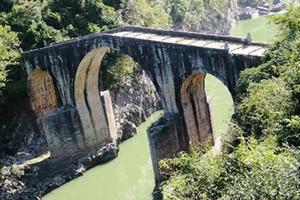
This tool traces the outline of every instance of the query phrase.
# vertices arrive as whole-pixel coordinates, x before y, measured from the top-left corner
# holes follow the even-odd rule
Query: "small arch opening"
[[[233,111],[233,100],[229,91],[222,81],[212,75],[204,73],[195,73],[185,79],[181,87],[181,101],[187,133],[191,144],[198,149],[203,149],[207,145],[213,145],[227,132]]]

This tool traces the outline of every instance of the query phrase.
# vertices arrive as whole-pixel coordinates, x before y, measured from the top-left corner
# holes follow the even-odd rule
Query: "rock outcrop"
[[[116,122],[117,132],[119,140],[124,140],[130,138],[136,134],[136,128],[150,116],[154,112],[162,108],[160,102],[158,94],[151,80],[143,70],[136,70],[126,84],[112,93],[112,98],[115,117]]]

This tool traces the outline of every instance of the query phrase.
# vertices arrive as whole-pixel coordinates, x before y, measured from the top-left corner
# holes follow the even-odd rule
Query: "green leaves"
[[[120,54],[114,51],[112,51],[112,52],[105,56],[105,58],[102,65],[101,74],[101,79],[102,83],[101,85],[106,89],[113,89],[118,88],[125,84],[132,75],[135,69],[136,69],[136,65],[132,59],[128,56],[124,55],[120,55]]]
[[[212,0],[208,1],[202,0],[170,0],[170,14],[172,18],[173,26],[177,29],[182,29],[192,31],[199,31],[214,32],[221,29],[221,25],[217,21],[219,20],[224,22],[227,11],[227,1],[221,0]]]
[[[163,182],[162,187],[165,200],[198,199],[221,199],[225,200],[240,199],[267,199],[271,200],[278,199],[296,199],[300,198],[300,191],[298,190],[300,178],[298,169],[300,165],[299,161],[294,156],[292,149],[281,149],[276,146],[276,138],[272,137],[268,137],[261,143],[251,137],[248,141],[244,138],[240,138],[241,142],[232,154],[227,154],[215,156],[211,153],[203,155],[193,153],[189,155],[187,154],[181,154],[179,157],[172,160],[165,160],[160,163],[162,170],[167,169],[170,177],[167,181]]]
[[[122,12],[123,16],[124,22],[131,25],[135,25],[149,27],[163,28],[167,28],[171,26],[170,16],[169,15],[166,11],[163,6],[165,5],[163,1],[147,0],[128,0]]]
[[[264,64],[254,69],[248,69],[242,72],[237,86],[238,102],[237,109],[234,118],[237,123],[243,130],[245,135],[250,136],[254,136],[258,138],[264,138],[268,135],[276,135],[280,144],[287,143],[291,145],[300,145],[299,134],[299,130],[291,127],[290,122],[294,121],[294,116],[299,116],[300,112],[299,100],[300,94],[300,38],[299,29],[300,31],[299,19],[300,7],[294,7],[289,9],[287,15],[281,15],[271,18],[281,27],[282,33],[280,37],[270,49],[266,60]]]
[[[66,1],[56,0],[52,0],[47,7],[47,12],[45,16],[45,21],[51,26],[67,34],[71,38],[80,36],[109,29],[114,28],[121,25],[122,21],[121,19],[113,7],[108,6],[100,0],[87,0],[89,1],[81,0],[74,0]]]
[[[45,41],[48,43],[61,41],[63,39],[63,35],[59,31],[48,25],[46,23],[43,19],[43,4],[39,1],[21,0],[23,1],[18,1],[14,3],[10,11],[2,14],[2,21],[11,27],[13,31],[17,32],[21,42],[21,46],[24,50],[28,50],[33,48],[42,47]]]
[[[5,87],[7,79],[7,67],[10,65],[16,64],[17,62],[16,60],[19,56],[18,48],[19,44],[19,41],[16,33],[12,32],[8,26],[1,26],[0,24],[0,93],[2,96],[1,90]]]
[[[292,91],[288,88],[283,80],[277,78],[273,78],[275,79],[265,80],[260,82],[256,84],[250,84],[248,91],[248,97],[243,100],[237,107],[237,110],[235,114],[235,118],[238,122],[238,124],[242,127],[246,134],[254,135],[258,137],[262,137],[263,135],[276,134],[280,134],[282,129],[283,129],[282,120],[289,117],[290,113],[292,113],[295,105],[292,99]]]
[[[177,158],[161,162],[161,170],[167,179],[162,185],[164,199],[221,199],[225,200],[240,199],[250,200],[257,199],[275,200],[300,199],[300,155],[300,130],[300,29],[300,7],[290,8],[288,13],[275,18],[275,22],[280,26],[283,31],[281,36],[275,44],[270,48],[264,64],[256,68],[246,70],[241,73],[236,90],[237,94],[236,110],[234,116],[237,127],[235,127],[242,136],[234,146],[230,146],[230,151],[215,157],[210,153],[203,155],[194,153],[181,155]],[[256,1],[239,0],[243,2],[256,4]],[[293,145],[298,148],[292,149]]]

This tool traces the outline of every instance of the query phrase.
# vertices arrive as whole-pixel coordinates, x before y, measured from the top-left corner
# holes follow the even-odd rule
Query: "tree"
[[[47,24],[54,27],[55,29],[60,30],[71,38],[82,36],[88,34],[102,31],[117,27],[121,25],[122,21],[120,17],[113,7],[107,5],[101,0],[50,0],[45,13],[45,20]],[[116,1],[109,5],[116,6]]]
[[[171,26],[170,16],[168,14],[164,9],[164,3],[160,1],[150,0],[128,0],[123,9],[122,13],[124,22],[131,25],[137,25],[146,27],[167,28]]]
[[[11,31],[9,26],[1,26],[0,24],[0,95],[2,95],[2,91],[4,88],[6,84],[7,80],[8,69],[6,68],[10,65],[13,65],[17,63],[16,59],[19,57],[18,46],[19,48],[19,41],[16,33]]]
[[[33,48],[44,47],[44,40],[48,43],[57,42],[63,40],[64,36],[59,31],[48,25],[46,23],[43,19],[43,12],[42,14],[43,9],[46,4],[45,1],[43,4],[40,0],[35,1],[27,0],[19,0],[13,5],[10,11],[1,13],[0,21],[7,25],[9,25],[14,32],[17,32],[21,42],[21,46],[24,50],[28,50]]]

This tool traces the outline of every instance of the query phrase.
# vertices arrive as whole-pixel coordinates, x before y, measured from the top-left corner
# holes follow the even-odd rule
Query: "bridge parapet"
[[[33,50],[23,53],[24,55],[32,53],[38,51],[49,49],[54,49],[61,46],[72,44],[79,44],[87,40],[92,40],[98,37],[111,38],[127,38],[134,39],[138,41],[158,42],[162,42],[166,44],[183,45],[208,49],[221,50],[229,52],[230,54],[243,55],[253,56],[258,57],[263,57],[269,45],[266,43],[252,42],[249,38],[249,33],[246,38],[241,37],[237,37],[221,35],[217,35],[200,33],[169,30],[150,28],[131,26],[125,26],[127,27],[118,28],[103,32],[88,35],[52,45],[38,49]]]

